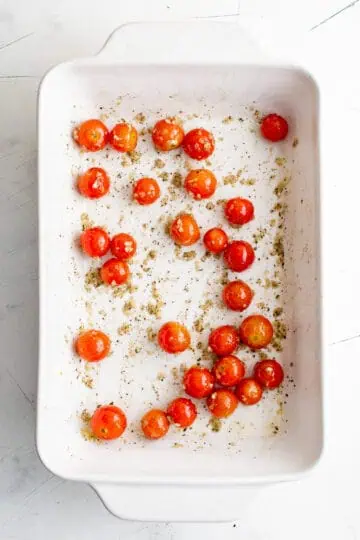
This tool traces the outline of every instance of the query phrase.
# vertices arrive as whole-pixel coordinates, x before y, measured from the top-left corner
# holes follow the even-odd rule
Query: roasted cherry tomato
[[[85,253],[91,257],[101,257],[105,255],[108,251],[110,246],[110,239],[106,231],[99,227],[87,228],[81,235],[80,240],[82,249]]]
[[[215,254],[218,254],[225,250],[228,244],[228,237],[226,233],[220,228],[215,228],[208,230],[204,236],[204,243],[207,250]]]
[[[127,420],[123,411],[119,408],[113,405],[106,405],[97,408],[94,413],[91,419],[90,424],[92,431],[97,438],[105,440],[112,440],[121,436],[127,427]]]
[[[179,353],[185,351],[189,347],[191,339],[188,331],[185,326],[177,322],[172,322],[172,321],[164,324],[160,329],[158,333],[158,342],[161,348],[165,351],[172,354]]]
[[[213,415],[219,418],[225,418],[229,416],[234,412],[238,405],[238,400],[235,394],[232,391],[220,389],[213,392],[207,399],[207,404],[208,408]]]
[[[237,357],[232,355],[228,355],[221,358],[216,362],[213,368],[213,372],[215,377],[216,382],[221,385],[227,387],[236,385],[245,375],[245,364]]]
[[[104,263],[100,271],[101,278],[104,283],[111,285],[120,285],[125,283],[128,281],[130,274],[129,268],[126,262],[116,258],[112,258]]]
[[[106,334],[99,330],[88,330],[81,333],[78,337],[75,344],[76,351],[79,356],[83,359],[89,362],[96,362],[102,360],[109,354],[111,342],[109,338]]]
[[[240,280],[237,280],[230,282],[224,287],[222,295],[224,302],[229,309],[242,312],[249,306],[252,300],[253,296],[253,292],[251,288],[244,282]]]
[[[182,144],[184,137],[184,132],[181,126],[178,121],[174,118],[167,118],[161,120],[156,123],[153,129],[152,134],[152,139],[156,148],[161,151],[167,151],[178,148]]]
[[[241,342],[253,349],[260,349],[266,347],[271,342],[273,335],[273,327],[270,321],[265,317],[261,315],[251,315],[244,319],[239,328]]]
[[[269,114],[262,119],[261,126],[261,131],[263,136],[270,141],[275,142],[282,140],[287,136],[288,130],[288,124],[286,120],[282,117],[276,114]]]
[[[217,182],[215,175],[210,171],[206,169],[198,169],[196,170],[191,170],[186,177],[184,186],[187,191],[196,199],[206,199],[212,196],[216,190]]]
[[[184,388],[186,393],[192,397],[200,399],[206,397],[210,395],[213,389],[215,380],[213,374],[206,368],[195,366],[193,366],[185,372],[184,376],[183,381]]]
[[[167,414],[174,423],[176,425],[180,427],[185,428],[191,426],[195,420],[197,415],[197,410],[195,405],[190,399],[181,397],[173,400],[169,405],[167,409]]]
[[[170,234],[175,243],[186,246],[192,245],[198,241],[200,237],[200,231],[196,221],[192,215],[188,214],[181,214],[175,218],[170,227]]]
[[[186,134],[183,143],[183,148],[186,153],[192,158],[198,160],[206,159],[213,153],[215,146],[214,138],[212,134],[206,130],[202,128],[192,130]]]
[[[247,199],[237,197],[227,201],[225,207],[225,215],[227,219],[231,224],[236,225],[243,225],[251,221],[254,217],[254,207],[252,203]]]
[[[255,379],[251,378],[243,378],[236,387],[235,393],[239,401],[245,405],[253,405],[260,401],[263,391],[260,385]]]
[[[255,255],[254,251],[252,247],[248,242],[244,241],[239,241],[237,240],[230,243],[227,247],[224,252],[224,258],[227,265],[230,269],[236,272],[241,272],[245,270],[250,267],[253,263],[255,259]]]
[[[145,414],[142,418],[141,423],[142,430],[146,438],[151,439],[157,439],[161,438],[166,435],[169,429],[169,421],[166,415],[162,410],[156,409],[152,409]]]
[[[146,177],[138,180],[135,185],[133,191],[133,198],[141,205],[149,205],[155,202],[159,198],[160,194],[160,189],[157,181],[151,178]]]
[[[122,123],[116,124],[110,133],[109,137],[109,141],[113,148],[120,152],[131,152],[136,148],[138,136],[136,128],[126,122]]]
[[[78,126],[74,128],[73,133],[73,138],[78,145],[85,149],[89,151],[97,151],[103,149],[107,143],[109,138],[109,133],[107,128],[104,123],[99,120],[95,119],[91,119],[84,122]]]
[[[79,192],[85,197],[92,199],[97,199],[102,197],[108,193],[110,186],[110,181],[108,176],[104,169],[95,167],[89,169],[83,174],[78,177],[78,181],[77,183]]]
[[[209,340],[209,346],[214,353],[219,356],[224,356],[231,355],[239,345],[239,335],[237,329],[234,327],[229,325],[225,325],[219,327],[215,329],[210,333]]]
[[[255,366],[253,374],[254,378],[258,381],[261,386],[267,389],[273,389],[277,387],[282,383],[284,378],[284,374],[282,366],[274,359],[267,359],[258,362]]]
[[[121,260],[128,260],[132,258],[136,253],[137,245],[135,239],[130,235],[126,233],[119,233],[112,238],[110,247],[112,252],[113,256]]]

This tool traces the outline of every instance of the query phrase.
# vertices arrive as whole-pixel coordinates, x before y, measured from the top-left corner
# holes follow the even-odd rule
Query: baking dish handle
[[[220,486],[208,486],[150,485],[125,485],[96,483],[92,486],[110,512],[122,519],[142,521],[209,522],[228,522],[237,520],[245,516],[247,509],[254,501],[261,488],[257,486],[226,487]]]
[[[227,63],[264,63],[266,59],[264,54],[259,50],[259,46],[250,36],[246,30],[246,23],[241,24],[234,22],[196,21],[174,22],[157,22],[131,23],[118,27],[110,36],[97,56],[101,63],[119,61],[123,64],[152,64],[167,64],[171,63],[202,64]]]

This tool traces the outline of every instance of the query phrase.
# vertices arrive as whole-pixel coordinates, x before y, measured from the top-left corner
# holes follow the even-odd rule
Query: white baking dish
[[[187,22],[126,25],[117,30],[97,56],[60,65],[51,71],[42,82],[39,101],[39,173],[41,306],[37,445],[42,460],[51,471],[65,478],[89,482],[99,493],[110,510],[123,518],[152,520],[229,520],[238,518],[240,497],[248,497],[251,485],[297,478],[318,463],[323,443],[321,369],[321,295],[320,291],[318,93],[314,80],[300,68],[272,64],[264,59],[236,24]],[[284,175],[292,178],[280,199],[288,205],[285,221],[285,270],[280,275],[280,297],[274,304],[275,290],[262,287],[257,281],[273,275],[273,258],[268,256],[275,232],[271,229],[259,244],[256,263],[241,276],[255,288],[257,304],[262,301],[272,309],[281,302],[288,331],[283,352],[276,353],[288,374],[282,393],[268,393],[258,407],[240,407],[217,434],[208,428],[208,413],[200,406],[200,418],[193,429],[184,434],[173,428],[167,438],[156,442],[144,441],[138,431],[139,419],[151,404],[162,407],[181,390],[181,384],[171,376],[171,369],[182,363],[192,365],[200,355],[198,349],[175,358],[160,353],[153,343],[146,342],[146,327],[157,329],[164,320],[183,319],[190,328],[199,314],[199,305],[204,298],[216,298],[215,306],[206,319],[208,324],[239,323],[242,317],[221,308],[218,298],[222,286],[216,281],[222,270],[221,260],[201,261],[202,247],[197,247],[199,281],[192,281],[196,263],[177,259],[172,243],[162,232],[164,208],[158,204],[148,209],[128,205],[131,179],[162,172],[152,168],[156,156],[167,162],[165,170],[185,172],[185,159],[156,155],[146,134],[140,144],[141,160],[125,168],[121,163],[123,156],[105,150],[99,154],[81,154],[70,139],[73,124],[103,114],[109,127],[123,117],[130,121],[141,111],[150,126],[157,118],[180,113],[187,128],[206,126],[215,133],[218,145],[211,164],[219,179],[242,168],[245,182],[220,186],[215,200],[242,194],[254,199],[257,219],[241,231],[228,230],[233,237],[251,240],[268,222],[270,211],[276,201],[274,189]],[[85,211],[98,225],[106,225],[111,232],[128,231],[137,238],[140,248],[133,266],[134,284],[140,287],[133,296],[138,307],[149,300],[152,280],[166,276],[162,291],[166,303],[160,320],[132,321],[132,334],[119,337],[116,330],[127,320],[122,310],[125,299],[115,298],[102,288],[84,291],[84,276],[91,265],[76,247],[76,236],[81,231],[80,216]],[[126,410],[130,425],[122,440],[100,445],[85,440],[81,435],[80,411],[113,401]],[[71,343],[81,325],[100,327],[109,333],[113,340],[113,355],[90,371],[73,355]],[[76,173],[94,164],[102,165],[112,174],[112,195],[98,202],[83,200],[73,187]],[[276,111],[290,119],[290,132],[286,142],[269,146],[257,134],[256,108],[262,113]],[[173,216],[189,203],[203,230],[222,222],[221,206],[210,212],[204,203],[193,202],[181,194],[170,206]],[[154,227],[159,255],[140,279],[136,275],[147,249],[153,248],[153,238],[142,226],[143,221]],[[255,360],[246,350],[239,353],[251,367]],[[192,330],[193,343],[207,340]],[[141,351],[133,356],[134,350],[134,339]],[[91,376],[95,388],[85,386]],[[253,305],[248,312],[262,311]],[[183,292],[183,284],[188,284],[188,293]],[[245,180],[254,177],[254,186]],[[159,383],[158,373],[166,375]],[[223,122],[230,115],[235,120]]]

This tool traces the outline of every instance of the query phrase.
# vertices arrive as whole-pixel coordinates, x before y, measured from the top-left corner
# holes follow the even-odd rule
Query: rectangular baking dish
[[[114,514],[134,519],[197,520],[219,520],[239,518],[239,498],[251,485],[297,478],[318,463],[323,444],[322,409],[319,171],[319,116],[318,89],[311,75],[299,68],[267,61],[237,24],[188,22],[126,25],[117,30],[97,56],[62,64],[47,74],[40,88],[39,106],[40,318],[40,343],[37,446],[43,463],[58,476],[93,484]],[[176,395],[181,394],[181,371],[200,360],[203,365],[211,365],[205,350],[209,328],[222,324],[239,324],[244,316],[225,310],[220,302],[223,279],[239,277],[255,289],[255,301],[246,313],[278,314],[277,343],[267,353],[281,360],[287,376],[282,390],[267,394],[258,407],[242,407],[215,432],[203,405],[199,405],[200,417],[193,429],[184,433],[174,428],[164,440],[149,443],[141,437],[138,426],[142,414],[151,406],[164,407]],[[221,259],[205,258],[202,245],[179,252],[163,231],[169,217],[190,208],[203,230],[223,223],[221,200],[238,195],[250,197],[256,208],[256,219],[242,230],[226,229],[232,238],[255,242],[257,259],[252,268],[241,274],[225,274]],[[160,117],[180,115],[186,129],[205,126],[215,134],[217,147],[209,165],[219,179],[219,187],[212,201],[193,202],[179,189],[177,172],[183,177],[190,163],[181,155],[156,155],[146,130]],[[132,266],[134,290],[116,295],[102,287],[96,288],[84,277],[93,264],[80,253],[76,243],[83,222],[88,219],[112,232],[131,232],[139,243],[139,252]],[[92,117],[101,117],[109,127],[124,118],[135,123],[140,132],[139,154],[131,159],[107,150],[94,154],[80,153],[71,140],[72,126]],[[113,400],[128,414],[129,426],[124,438],[109,444],[97,444],[83,437],[81,413]],[[112,337],[112,356],[93,368],[86,366],[73,353],[72,342],[81,327],[100,327]],[[167,320],[183,320],[191,330],[193,350],[174,357],[161,353],[149,337]],[[73,186],[78,172],[99,164],[109,171],[112,182],[111,194],[98,202],[82,199]],[[146,209],[129,204],[132,181],[141,176],[158,177],[163,195],[161,202]],[[271,146],[258,136],[259,116],[275,111],[289,119],[290,131],[286,141]],[[239,354],[250,368],[260,356],[240,349]],[[209,500],[217,500],[228,501],[214,512],[209,512]],[[230,502],[235,490],[237,505]],[[284,268],[280,264],[284,245]],[[157,158],[166,164],[161,169]]]

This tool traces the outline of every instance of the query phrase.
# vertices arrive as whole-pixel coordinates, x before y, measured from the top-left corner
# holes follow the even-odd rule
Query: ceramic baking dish
[[[123,518],[153,520],[230,520],[239,517],[241,496],[247,498],[252,485],[296,478],[312,468],[318,461],[323,448],[321,363],[321,331],[318,92],[312,77],[300,68],[267,62],[237,24],[188,22],[127,25],[117,29],[97,56],[62,64],[47,74],[41,86],[39,103],[40,309],[40,352],[37,439],[39,454],[47,467],[61,477],[91,483],[110,510]],[[140,416],[151,406],[164,407],[174,396],[182,393],[181,376],[184,367],[197,363],[212,365],[205,347],[210,328],[223,323],[239,324],[244,316],[225,310],[220,299],[223,282],[236,276],[225,272],[222,259],[205,257],[201,243],[193,249],[177,250],[164,231],[168,219],[186,208],[194,213],[203,232],[212,226],[223,225],[232,238],[250,240],[257,248],[254,266],[240,275],[255,290],[255,299],[247,313],[260,312],[275,320],[277,338],[267,354],[280,359],[287,375],[282,390],[269,392],[257,407],[238,406],[236,414],[215,429],[204,406],[199,403],[199,420],[185,433],[173,428],[165,439],[153,443],[143,439],[138,429]],[[219,188],[211,201],[194,202],[188,198],[178,183],[192,164],[180,151],[159,156],[153,149],[148,130],[158,118],[178,114],[186,128],[206,127],[216,135],[216,151],[208,163],[219,179]],[[88,219],[112,232],[127,231],[136,237],[140,249],[132,265],[132,290],[114,292],[93,285],[91,270],[95,265],[80,253],[77,242],[82,226]],[[134,123],[140,133],[139,154],[128,157],[107,149],[97,154],[80,153],[70,138],[73,125],[92,117],[100,117],[110,127],[123,118]],[[81,418],[99,404],[113,402],[125,409],[130,424],[123,438],[105,445],[89,440]],[[112,355],[95,367],[85,366],[73,352],[72,342],[81,327],[99,327],[112,338]],[[191,329],[193,349],[174,358],[161,352],[151,338],[165,320],[182,320]],[[82,199],[73,186],[77,173],[96,164],[108,169],[112,182],[111,194],[96,202]],[[241,230],[228,228],[223,219],[222,200],[240,194],[254,200],[256,219]],[[141,176],[155,176],[161,184],[162,199],[149,209],[131,204],[131,182]],[[274,110],[289,119],[290,131],[286,141],[270,145],[259,136],[259,117]],[[250,369],[259,355],[243,349],[238,352]]]

